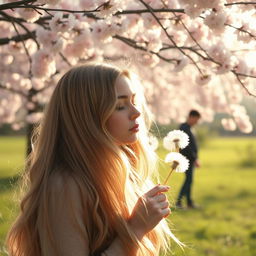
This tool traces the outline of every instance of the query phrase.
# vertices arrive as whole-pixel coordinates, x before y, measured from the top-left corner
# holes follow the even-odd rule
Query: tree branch
[[[31,37],[30,37],[36,44],[38,49],[40,48],[39,44],[36,39],[35,34],[28,29],[23,23],[22,25],[22,20],[20,19],[18,19],[9,15],[2,11],[0,11],[0,14],[5,17],[7,22],[11,22],[13,25],[13,22],[17,23],[18,25],[24,29],[27,33],[28,35],[29,33]],[[21,36],[20,34],[19,32],[19,36]]]
[[[14,36],[11,38],[1,38],[0,41],[0,45],[3,45],[8,44],[12,41],[16,42],[20,42],[25,40],[30,39],[32,38],[33,40],[33,36],[35,39],[35,31],[33,31],[31,32],[26,34],[22,34],[15,36]]]
[[[26,98],[27,98],[27,96],[24,92],[16,90],[12,88],[7,88],[9,87],[2,85],[0,82],[0,89],[1,89],[14,93],[18,94]]]
[[[113,36],[113,38],[117,39],[130,46],[134,48],[135,49],[137,49],[145,52],[146,53],[150,53],[157,56],[158,57],[163,60],[167,62],[172,62],[175,60],[173,59],[169,59],[162,56],[158,53],[153,51],[149,51],[147,48],[137,45],[137,42],[128,38],[123,37],[118,35],[114,35],[116,36]]]
[[[29,64],[29,78],[33,77],[32,76],[32,70],[31,72],[32,68],[32,60],[28,50],[26,46],[24,41],[23,40],[21,41],[24,48],[26,54],[28,58]],[[12,22],[12,24],[17,34],[17,36],[21,37],[20,36],[19,32],[15,24],[15,22]]]
[[[231,71],[236,77],[239,82],[241,85],[250,96],[256,97],[256,95],[250,92],[248,88],[246,86],[241,80],[239,76],[243,75],[241,74],[239,74],[234,71]]]
[[[225,6],[240,5],[256,5],[256,2],[232,2],[234,3],[230,3],[224,4]]]
[[[23,0],[21,1],[13,2],[2,4],[0,6],[0,10],[4,10],[16,8],[21,5],[28,5],[26,4],[32,3],[38,1],[36,0]],[[24,9],[25,6],[23,6]]]
[[[154,13],[152,8],[146,3],[142,0],[139,0],[150,12],[154,18],[160,26],[165,33],[168,38],[177,48],[182,54],[189,58],[201,74],[203,74],[203,73],[200,68],[191,56],[187,54],[181,49],[178,47],[176,43],[168,33],[166,29],[167,28],[164,28],[162,24],[159,20]]]
[[[248,31],[243,29],[243,27],[238,28],[230,24],[225,23],[225,25],[230,27],[234,29],[247,34],[253,38],[255,39],[253,40],[256,40],[256,36],[251,33]]]

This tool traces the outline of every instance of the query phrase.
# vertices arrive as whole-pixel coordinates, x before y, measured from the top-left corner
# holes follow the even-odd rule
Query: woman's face
[[[129,144],[136,142],[137,138],[137,134],[139,130],[138,118],[140,115],[140,113],[136,107],[135,102],[136,104],[136,95],[134,90],[132,87],[131,81],[125,76],[121,76],[117,78],[115,86],[116,88],[116,96],[117,94],[115,109],[107,121],[106,126],[109,132],[113,137],[116,141],[118,145]]]

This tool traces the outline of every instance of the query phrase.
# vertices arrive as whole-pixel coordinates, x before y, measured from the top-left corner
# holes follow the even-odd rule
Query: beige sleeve
[[[48,202],[49,209],[42,209],[38,211],[43,215],[45,211],[49,213],[49,227],[52,232],[50,237],[47,231],[47,226],[45,220],[39,223],[39,233],[42,252],[42,256],[89,256],[89,251],[88,240],[85,223],[86,213],[84,213],[82,206],[81,195],[79,188],[75,181],[71,178],[65,179],[59,176],[58,178],[55,177],[51,182],[50,187],[49,204]],[[38,219],[44,219],[44,215],[43,218]]]
[[[72,178],[65,179],[59,176],[52,178],[50,186],[50,194],[45,207],[43,206],[39,209],[38,228],[39,230],[40,244],[42,251],[41,256],[90,256],[88,238],[86,230],[86,222],[88,215],[83,209],[82,204],[82,200],[78,185],[76,183]],[[124,251],[123,245],[117,236],[107,250],[101,253],[101,256],[135,256],[137,249],[135,245],[131,245],[129,252]],[[49,227],[47,227],[45,218],[49,214]],[[50,235],[47,229],[51,229]]]

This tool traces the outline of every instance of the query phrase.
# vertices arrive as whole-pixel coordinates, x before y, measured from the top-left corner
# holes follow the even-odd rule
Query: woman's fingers
[[[150,190],[139,198],[134,208],[129,220],[129,223],[134,230],[138,233],[142,233],[144,234],[148,232],[154,228],[162,219],[166,217],[171,213],[166,195],[163,193],[168,191],[170,187],[162,185],[157,185]]]
[[[169,207],[169,202],[167,201],[163,201],[165,202],[160,202],[159,205],[160,208],[163,209],[164,209]]]
[[[166,208],[162,210],[162,214],[163,218],[165,218],[169,216],[171,212],[170,208]]]
[[[159,193],[163,192],[167,192],[168,191],[170,187],[168,186],[162,185],[158,185],[156,186],[150,190],[144,195],[148,197],[153,197]]]
[[[161,194],[158,194],[154,197],[157,202],[167,201],[165,200],[167,200],[167,196],[165,194],[159,193]]]

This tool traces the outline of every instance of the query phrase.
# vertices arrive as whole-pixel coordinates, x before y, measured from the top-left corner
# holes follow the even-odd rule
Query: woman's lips
[[[139,130],[139,124],[137,124],[130,129],[128,130],[134,132],[138,132]]]

